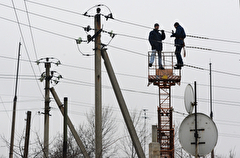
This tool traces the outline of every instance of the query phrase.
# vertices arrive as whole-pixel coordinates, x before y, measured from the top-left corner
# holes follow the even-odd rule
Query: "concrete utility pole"
[[[79,137],[79,136],[74,127],[69,117],[67,115],[67,122],[68,126],[72,133],[79,147],[83,154],[84,158],[90,158],[80,138]],[[54,88],[52,88],[54,87],[50,88],[50,90],[60,110],[63,116],[64,114],[64,109],[60,100]]]
[[[124,99],[122,94],[118,83],[115,75],[111,64],[109,58],[105,49],[103,49],[102,52],[102,56],[104,60],[104,63],[110,79],[116,97],[120,108],[124,119],[129,132],[131,138],[136,151],[139,158],[145,158],[145,154],[144,153],[140,142],[138,137],[134,126],[128,110]]]
[[[146,119],[148,118],[146,113],[147,109],[143,109],[144,113],[144,117],[143,115],[144,121],[144,131],[145,129],[144,136],[144,150],[143,148],[145,154],[146,150],[146,136],[147,132],[146,123]]]
[[[27,118],[26,129],[25,138],[24,153],[24,157],[22,158],[28,158],[28,150],[29,144],[30,130],[31,116],[31,111],[27,111]]]
[[[49,116],[50,106],[49,108],[50,99],[49,95],[50,81],[51,78],[50,73],[51,63],[49,62],[49,58],[46,58],[45,66],[46,70],[45,85],[45,109],[44,116],[45,114],[44,121],[44,154],[45,158],[48,158],[49,152]]]
[[[17,69],[16,79],[15,92],[13,107],[12,122],[11,134],[10,147],[9,158],[13,158],[13,151],[14,141],[15,125],[15,121],[16,109],[17,97],[17,93],[18,79],[19,67],[20,53],[21,43],[19,42],[18,56]]]
[[[68,111],[67,113],[68,107],[68,99],[66,96],[64,99],[64,126],[63,131],[64,135],[63,142],[63,158],[67,158],[67,123]]]
[[[98,158],[102,158],[102,91],[101,86],[102,88],[101,79],[101,34],[99,31],[101,28],[101,21],[100,8],[97,8],[97,13],[95,16],[95,36],[96,34],[95,41],[95,157]]]

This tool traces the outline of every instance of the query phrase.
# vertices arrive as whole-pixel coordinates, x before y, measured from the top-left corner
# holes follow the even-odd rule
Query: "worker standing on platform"
[[[164,67],[162,65],[161,55],[162,47],[162,40],[166,39],[165,38],[165,35],[164,30],[159,30],[162,32],[160,33],[158,29],[159,29],[159,25],[157,22],[154,26],[154,28],[149,34],[149,41],[152,48],[151,59],[150,57],[149,67],[151,67],[154,61],[154,59],[156,55],[157,52],[158,54],[158,61],[159,69],[164,69]]]
[[[174,68],[177,69],[181,69],[182,66],[183,68],[183,62],[182,58],[181,53],[182,48],[185,46],[184,39],[186,36],[184,29],[180,26],[178,22],[177,21],[174,25],[175,29],[176,27],[176,31],[175,34],[173,30],[172,32],[172,35],[169,37],[175,37],[175,41],[174,41],[176,49],[175,52],[176,57],[177,61],[177,63]]]

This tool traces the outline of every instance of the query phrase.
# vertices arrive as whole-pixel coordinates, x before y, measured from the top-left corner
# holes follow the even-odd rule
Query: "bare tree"
[[[235,148],[233,150],[232,148],[229,152],[229,155],[227,156],[215,154],[217,155],[214,157],[219,158],[235,158],[236,156]]]
[[[174,132],[175,130],[174,137],[174,141],[175,157],[178,158],[191,158],[191,155],[186,152],[182,147],[179,141],[179,133],[178,133],[180,125],[178,124],[176,124],[175,127]]]
[[[103,126],[102,124],[103,142],[103,157],[114,157],[117,153],[118,148],[117,147],[117,138],[116,134],[117,128],[116,123],[116,119],[114,116],[112,108],[108,107],[103,108],[102,120]],[[78,133],[90,157],[95,157],[95,121],[94,117],[95,113],[93,108],[91,111],[86,114],[86,122],[80,125],[79,126]],[[62,134],[59,134],[51,140],[49,146],[50,151],[49,152],[49,158],[57,158],[62,157],[63,153],[63,138]],[[36,136],[34,141],[30,143],[29,157],[34,158],[40,158],[44,156],[44,146],[38,134],[39,133],[35,133]],[[71,132],[69,132],[68,137],[67,158],[83,158],[83,155],[80,150]],[[23,134],[17,138],[16,143],[14,150],[14,157],[23,157],[24,151],[24,131]],[[5,142],[8,147],[10,147],[10,143],[5,137],[1,136],[1,139]]]
[[[235,150],[236,149],[231,149],[229,152],[229,158],[235,158],[236,155]]]
[[[102,128],[103,148],[102,155],[105,157],[112,157],[116,155],[117,155],[117,149],[118,149],[116,145],[117,140],[115,135],[117,130],[116,125],[115,117],[114,117],[112,108],[108,107],[104,107],[106,108],[103,108],[102,119]],[[92,108],[90,112],[86,114],[86,122],[80,125],[79,126],[78,133],[85,147],[87,152],[90,157],[94,157],[95,155],[95,118],[94,120],[95,112]],[[67,157],[72,158],[82,158],[83,156],[74,139],[71,133],[69,133],[68,144],[68,150]],[[59,134],[58,138],[55,141],[50,152],[50,157],[53,158],[61,157],[62,155],[62,135]]]
[[[147,128],[145,128],[143,121],[142,111],[133,110],[135,111],[131,113],[131,117],[135,128],[141,144],[142,146],[142,147],[148,143],[145,144],[145,138],[148,139],[150,138],[150,136],[147,132]],[[134,147],[128,131],[127,130],[126,126],[125,125],[125,129],[124,133],[125,137],[122,137],[124,138],[119,141],[121,142],[120,146],[123,153],[123,157],[126,157],[137,158],[137,154]],[[147,140],[146,142],[148,142]],[[147,153],[146,151],[145,153]]]
[[[69,132],[67,143],[68,144],[67,149],[68,152],[67,155],[68,158],[79,158],[83,157],[83,156],[74,139],[72,134]],[[51,158],[57,158],[62,157],[63,153],[63,138],[62,134],[58,134],[58,135],[55,140],[53,144],[50,149],[49,156]]]
[[[43,157],[44,153],[43,150],[44,152],[43,144],[39,137],[38,133],[35,132],[36,138],[34,141],[31,141],[31,146],[28,148],[30,149],[29,152],[28,157],[35,158],[39,158]],[[19,134],[17,138],[16,136],[16,142],[14,146],[14,150],[13,151],[14,157],[24,157],[24,142],[25,138],[25,134],[24,130],[20,136]],[[6,144],[10,149],[10,144],[8,140],[3,136],[1,136],[1,138]]]

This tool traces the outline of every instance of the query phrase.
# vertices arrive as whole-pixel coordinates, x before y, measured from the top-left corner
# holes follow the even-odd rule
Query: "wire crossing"
[[[41,3],[36,2],[29,0],[24,0],[30,3],[46,7],[62,11],[78,15],[85,16],[87,15],[77,12],[66,9],[61,8],[49,5],[48,5]],[[215,38],[206,37],[194,35],[191,35],[187,34],[186,36],[188,37],[200,39],[209,40],[224,42],[239,44],[240,44],[240,41],[231,40]],[[115,21],[116,21],[126,24],[135,26],[147,29],[152,29],[152,27],[147,26],[132,22],[127,21],[125,20],[121,20],[115,17],[113,18],[109,18],[111,19]],[[88,11],[93,8],[96,7],[100,6],[104,6],[108,8],[111,14],[111,11],[107,6],[103,4],[99,4],[94,6],[89,9],[88,10]],[[170,33],[172,32],[167,30],[164,32]]]

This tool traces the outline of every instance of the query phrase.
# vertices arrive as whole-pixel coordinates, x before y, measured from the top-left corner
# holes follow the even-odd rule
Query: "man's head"
[[[158,29],[157,30],[159,29],[159,24],[157,23],[154,24],[154,29]]]
[[[175,22],[174,26],[175,28],[180,25],[179,24],[178,22],[177,22]]]

